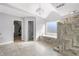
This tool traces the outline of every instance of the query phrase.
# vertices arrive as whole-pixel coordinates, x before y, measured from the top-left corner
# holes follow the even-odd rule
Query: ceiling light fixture
[[[65,4],[66,3],[62,3],[58,5],[57,4],[56,8],[59,8],[64,6]]]
[[[39,15],[43,14],[44,10],[41,5],[40,3],[38,7],[36,10],[36,11]]]

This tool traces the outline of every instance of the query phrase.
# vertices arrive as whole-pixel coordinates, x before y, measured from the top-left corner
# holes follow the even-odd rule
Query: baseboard
[[[0,45],[4,45],[13,43],[13,41],[8,41],[10,42],[6,42],[0,43]]]

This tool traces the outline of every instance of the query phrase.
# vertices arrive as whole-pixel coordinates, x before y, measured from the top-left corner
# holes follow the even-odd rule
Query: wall
[[[36,39],[40,36],[45,35],[45,21],[46,23],[45,19],[39,18],[41,17],[36,17]]]
[[[35,27],[34,32],[34,39],[37,39],[40,35],[44,35],[45,33],[45,20],[39,17],[32,16],[32,18],[30,15],[29,17],[25,17],[24,22],[25,20],[24,24],[24,28],[25,26],[24,31],[26,33],[23,33],[27,36],[25,36],[26,42],[28,39],[28,21],[34,21],[34,29]]]
[[[15,17],[15,16],[7,15],[8,14],[0,13],[0,33],[2,34],[0,35],[0,43],[11,42],[14,40],[14,20],[19,20],[19,21],[22,21],[22,28],[23,28],[22,33],[23,34],[22,39],[26,41],[28,40],[28,25],[27,24],[29,23],[27,22],[28,20],[34,20],[36,22],[34,23],[35,30],[34,30],[34,36],[36,40],[36,38],[38,38],[40,35],[44,35],[45,34],[45,20],[39,17],[36,17],[34,16],[34,18],[25,17],[24,21],[23,18]],[[23,21],[22,20],[23,20]]]
[[[17,19],[21,19],[18,17],[12,16],[2,13],[0,13],[0,34],[1,32],[0,39],[0,43],[13,41],[14,40],[13,36],[14,38],[14,25],[13,21]]]
[[[34,20],[29,17],[25,17],[24,20],[23,24],[24,28],[24,37],[25,41],[28,41],[28,21],[30,20]]]
[[[63,21],[59,21],[58,24],[58,30],[57,28],[58,35],[57,33],[58,37],[57,39],[59,40],[59,48],[60,52],[64,51],[65,54],[69,49],[70,52],[70,49],[74,51],[72,52],[74,52],[76,56],[77,54],[76,55],[77,52],[75,51],[79,51],[79,15],[73,15],[75,14],[71,15],[66,15],[69,17],[63,18]],[[63,50],[63,48],[64,48],[64,49]]]
[[[59,16],[61,15],[53,11],[51,12],[50,13],[46,19],[48,21],[55,21],[63,19],[62,18],[62,16]]]

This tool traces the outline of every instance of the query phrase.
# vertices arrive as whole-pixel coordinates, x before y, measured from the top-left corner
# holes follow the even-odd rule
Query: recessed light
[[[79,12],[76,10],[72,11],[71,14],[74,14]]]

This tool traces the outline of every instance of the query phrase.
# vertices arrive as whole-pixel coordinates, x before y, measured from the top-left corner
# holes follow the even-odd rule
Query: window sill
[[[48,34],[42,36],[44,36],[53,38],[57,38],[57,33],[51,33],[53,34]]]

